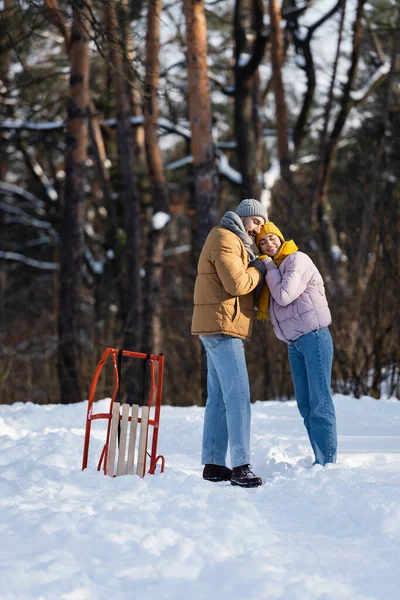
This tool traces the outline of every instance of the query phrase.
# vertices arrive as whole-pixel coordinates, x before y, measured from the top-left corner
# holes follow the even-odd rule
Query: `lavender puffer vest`
[[[298,251],[284,259],[278,269],[272,269],[267,272],[266,279],[271,295],[269,308],[271,322],[277,337],[289,344],[301,336],[331,324],[331,315],[325,293],[323,280],[317,268],[309,256]]]

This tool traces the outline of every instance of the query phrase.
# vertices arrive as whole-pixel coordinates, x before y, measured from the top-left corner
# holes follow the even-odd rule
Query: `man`
[[[247,487],[258,487],[263,481],[250,470],[250,389],[244,350],[244,342],[251,334],[254,316],[254,304],[253,291],[264,277],[258,268],[247,266],[255,257],[252,248],[254,238],[269,218],[266,209],[256,199],[245,199],[240,203],[235,212],[229,211],[222,217],[221,225],[213,228],[207,237],[200,255],[194,293],[194,309],[192,323],[192,334],[199,335],[207,356],[207,389],[208,395],[205,412],[202,449],[203,478],[209,481],[231,481],[232,485]],[[232,469],[227,468],[225,464],[229,441]]]

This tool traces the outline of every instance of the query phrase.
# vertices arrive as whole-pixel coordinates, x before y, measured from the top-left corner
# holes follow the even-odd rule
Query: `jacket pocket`
[[[240,316],[240,302],[239,297],[236,297],[235,300],[233,317],[232,322],[234,325],[239,320]]]

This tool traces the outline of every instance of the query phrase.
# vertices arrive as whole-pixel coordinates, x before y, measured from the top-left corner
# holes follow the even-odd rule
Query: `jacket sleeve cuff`
[[[268,260],[270,261],[263,260],[262,262],[265,264],[267,272],[270,271],[274,269],[279,269],[273,260]]]

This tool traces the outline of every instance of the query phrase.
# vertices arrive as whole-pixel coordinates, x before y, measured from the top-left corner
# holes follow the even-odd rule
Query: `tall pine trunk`
[[[167,222],[168,217],[163,217],[160,213],[168,213],[168,191],[160,149],[158,143],[158,136],[157,132],[159,111],[157,93],[159,78],[160,16],[162,5],[162,0],[149,0],[147,23],[146,48],[146,64],[144,110],[145,147],[152,194],[153,219],[148,238],[148,247],[146,267],[146,282],[144,310],[144,347],[146,351],[158,354],[162,349],[161,303],[162,287],[163,255],[165,243],[165,235],[164,222]],[[159,224],[155,221],[159,218],[163,221]]]
[[[120,51],[122,38],[118,23],[115,6],[112,0],[107,0],[106,7],[106,17],[109,48],[110,65],[112,70],[113,88],[116,105],[117,123],[117,135],[125,210],[126,250],[126,268],[125,272],[126,290],[125,294],[126,302],[125,309],[124,348],[129,350],[140,351],[142,340],[141,316],[142,296],[142,288],[140,274],[140,205],[135,168],[135,156],[134,145],[129,118],[131,107],[125,80],[123,58]]]
[[[260,96],[258,67],[263,57],[268,36],[263,24],[263,5],[261,0],[236,0],[234,18],[235,64],[234,71],[235,78],[234,107],[234,118],[236,145],[236,153],[240,172],[242,176],[242,183],[241,190],[243,197],[260,198],[261,190],[262,136],[262,127],[260,119],[260,108],[259,104]],[[255,34],[251,49],[249,48],[248,35],[249,30]],[[244,61],[244,56],[249,57]]]
[[[189,109],[189,116],[191,127],[191,152],[193,157],[195,190],[195,198],[198,228],[195,243],[195,253],[197,256],[211,228],[219,222],[219,211],[218,180],[216,167],[214,146],[211,133],[211,115],[209,83],[207,61],[207,31],[203,0],[184,0],[184,7],[186,27]]]
[[[90,64],[89,55],[90,5],[86,0],[84,2],[76,1],[74,5],[70,47],[71,70],[67,114],[66,152],[64,210],[61,233],[58,332],[59,336],[58,359],[58,373],[61,395],[61,402],[65,404],[82,400],[79,378],[79,337],[80,289],[84,244],[85,210],[86,206],[84,190],[84,170],[87,153],[89,100],[89,78]]]
[[[186,29],[189,107],[189,116],[191,128],[191,151],[193,158],[194,190],[197,221],[197,229],[193,244],[193,255],[196,262],[208,233],[219,221],[219,207],[218,180],[215,159],[215,152],[211,132],[211,115],[210,96],[207,61],[207,31],[203,0],[184,0],[184,6]],[[201,374],[202,394],[204,405],[206,398],[206,390],[207,374],[205,354],[203,349],[201,355]]]
[[[288,119],[282,73],[283,57],[283,37],[281,31],[281,15],[280,6],[277,0],[269,0],[269,7],[271,27],[271,46],[273,81],[275,100],[277,127],[278,152],[281,175],[286,181],[290,182],[292,178],[290,168],[289,148],[287,126],[288,128]]]
[[[115,204],[112,189],[105,145],[96,108],[91,97],[89,103],[89,140],[103,196],[103,200],[108,213],[107,230],[105,236],[105,250],[107,258],[104,268],[104,272],[100,274],[95,273],[94,293],[96,310],[96,326],[95,331],[97,339],[101,346],[111,343],[109,332],[106,325],[102,328],[97,327],[100,322],[108,323],[110,312],[109,308],[110,304],[122,305],[121,276],[120,244],[118,240]],[[65,20],[57,0],[44,0],[50,15],[52,23],[64,38],[66,51],[69,58],[71,51],[71,31]]]
[[[6,102],[12,94],[9,88],[9,82],[10,60],[13,49],[7,34],[16,18],[16,4],[15,0],[4,0],[4,4],[1,17],[0,40],[0,85],[2,89],[0,107],[0,119],[4,120],[13,116],[14,107]],[[5,133],[0,132],[0,181],[5,181],[8,169],[9,157],[7,150],[7,139]]]
[[[139,81],[133,67],[135,58],[134,43],[132,33],[130,0],[121,0],[119,7],[119,11],[123,44],[124,64],[124,70],[126,79],[128,98],[131,104],[131,113],[133,117],[140,117],[142,114],[140,94],[138,88]],[[144,163],[145,159],[145,153],[144,130],[142,126],[139,125],[133,128],[132,134],[134,145],[135,156],[138,163]]]

